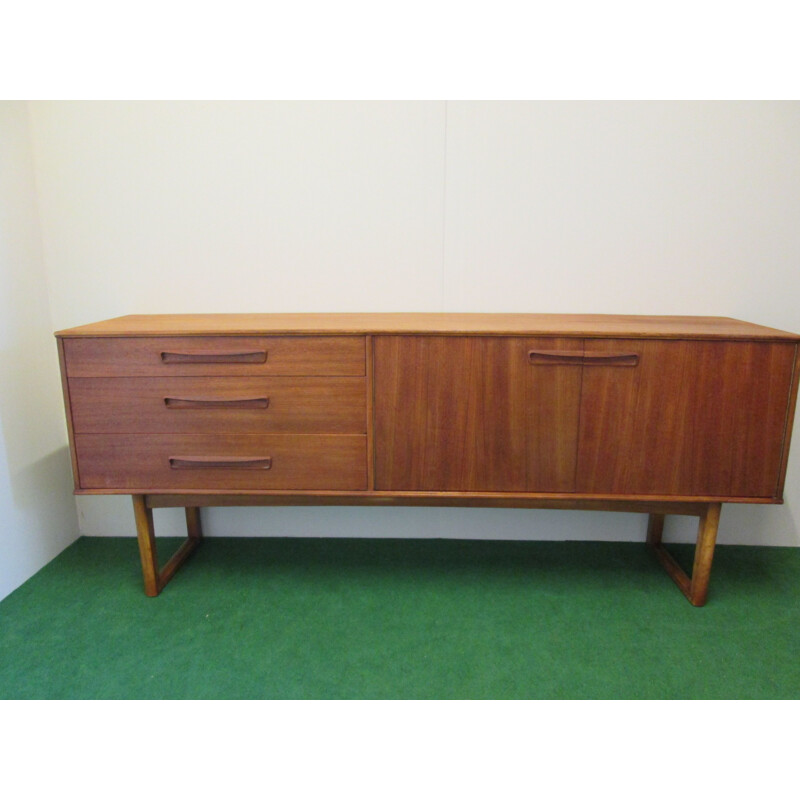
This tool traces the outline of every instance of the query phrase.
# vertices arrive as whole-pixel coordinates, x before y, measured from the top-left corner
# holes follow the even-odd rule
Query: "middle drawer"
[[[254,377],[170,377],[166,378],[71,378],[68,385],[75,433],[305,433],[366,433],[366,379],[362,377],[331,378],[321,377],[266,378]]]

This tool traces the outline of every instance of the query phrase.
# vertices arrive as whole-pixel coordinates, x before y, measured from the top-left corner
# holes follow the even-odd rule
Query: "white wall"
[[[32,104],[34,151],[54,326],[59,328],[127,313],[208,311],[405,310],[596,312],[729,315],[800,332],[800,269],[800,104],[767,102],[273,103],[36,103]],[[408,535],[642,540],[644,521],[640,515],[505,510],[304,508],[210,510],[206,524],[211,535]],[[720,542],[800,545],[800,447],[795,447],[789,467],[784,507],[725,507]],[[81,530],[90,535],[133,534],[128,498],[80,498]],[[180,534],[180,514],[156,512],[163,533]],[[679,521],[670,529],[675,538],[692,538],[690,521]]]
[[[25,581],[78,536],[76,508],[71,496],[70,460],[64,436],[63,409],[57,356],[48,301],[35,190],[27,105],[22,102],[0,102],[0,521],[0,599]]]

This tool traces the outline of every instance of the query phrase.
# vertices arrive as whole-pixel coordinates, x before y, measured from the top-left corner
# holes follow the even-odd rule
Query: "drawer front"
[[[73,425],[75,433],[289,433],[366,433],[366,379],[357,377],[335,378],[300,377],[294,378],[226,377],[172,377],[168,378],[70,378],[69,383]]]
[[[160,493],[174,491],[273,490],[306,490],[359,491],[367,488],[366,437],[362,435],[181,435],[79,434],[75,438],[81,488],[117,491],[124,493]]]
[[[283,375],[288,376],[365,376],[365,338],[361,336],[278,336],[272,337],[198,336],[188,337],[69,338],[64,340],[66,370],[68,377],[205,376]]]

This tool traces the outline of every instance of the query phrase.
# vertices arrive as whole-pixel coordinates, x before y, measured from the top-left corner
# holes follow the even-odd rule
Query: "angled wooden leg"
[[[158,558],[154,530],[152,509],[147,507],[145,498],[142,494],[132,496],[138,541],[143,573],[145,594],[151,597],[157,596],[160,591],[158,569]]]
[[[199,508],[186,508],[187,533],[188,537],[160,571],[158,565],[158,558],[154,530],[152,509],[147,506],[146,497],[142,495],[132,496],[143,574],[145,594],[151,597],[157,596],[181,566],[202,541],[202,532]]]
[[[694,607],[706,604],[711,569],[721,509],[721,503],[712,503],[707,505],[700,516],[692,573],[690,577],[663,546],[661,540],[665,515],[651,514],[649,519],[647,541],[662,565]]]
[[[200,509],[196,507],[186,507],[185,510],[188,538],[192,539],[202,539],[202,531],[200,515]]]
[[[716,540],[721,509],[721,503],[710,504],[700,519],[692,573],[690,602],[696,606],[703,606],[706,602],[711,569]]]
[[[662,539],[665,516],[664,514],[658,514],[650,513],[648,521],[647,540],[647,544],[653,547],[660,546]]]

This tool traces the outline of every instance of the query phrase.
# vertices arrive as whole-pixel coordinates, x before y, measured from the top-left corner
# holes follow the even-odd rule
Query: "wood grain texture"
[[[185,337],[77,338],[64,340],[67,373],[70,378],[79,377],[250,376],[265,375],[284,376],[365,376],[365,337],[354,336],[305,337],[301,336],[267,337],[239,337],[199,336]],[[206,354],[256,351],[267,352],[266,360],[249,363],[232,363],[218,362],[202,363],[163,361],[162,353]]]
[[[155,538],[152,509],[146,504],[144,495],[134,494],[132,498],[143,577],[145,594],[150,597],[156,597],[160,591],[157,546]]]
[[[575,363],[571,356],[532,361],[529,357],[525,375],[525,425],[518,433],[526,440],[526,486],[529,491],[542,492],[574,492],[575,482],[583,354],[584,343],[582,339],[554,339],[550,341],[553,350],[560,353],[576,354],[581,360]],[[546,340],[527,339],[520,341],[518,358],[523,359],[532,351],[544,351]]]
[[[649,506],[663,508],[662,513],[681,514],[678,509],[716,502],[767,505],[776,503],[773,498],[733,497],[702,497],[619,495],[589,495],[574,493],[486,492],[441,492],[345,490],[291,490],[234,489],[222,491],[211,489],[194,489],[188,494],[180,490],[166,490],[158,492],[158,496],[177,497],[206,498],[206,502],[189,503],[195,505],[212,505],[217,497],[239,498],[240,503],[258,505],[260,496],[266,498],[266,503],[296,504],[303,505],[412,506],[527,508],[550,508],[600,510],[616,503],[627,507],[615,510],[641,511],[647,514]],[[147,490],[143,487],[141,491],[107,489],[75,490],[77,495],[111,495],[143,493]]]
[[[672,452],[675,423],[669,428],[677,410],[664,402],[670,396],[675,378],[665,362],[664,350],[672,343],[605,340],[586,343],[586,348],[595,351],[617,351],[625,345],[639,355],[641,362],[636,368],[617,369],[596,364],[583,370],[577,462],[576,490],[581,492],[624,493],[627,485],[647,486],[651,493],[673,494],[674,456]],[[681,369],[683,362],[682,353],[687,344],[678,341],[676,351],[667,350],[678,363],[677,370]],[[648,374],[644,382],[649,389],[639,406],[639,389],[644,371]],[[672,412],[662,421],[662,404]],[[649,474],[640,477],[636,473],[636,469],[645,469]],[[638,456],[635,466],[630,463],[631,456]],[[652,459],[645,458],[649,451],[657,455]],[[651,351],[643,358],[646,345]],[[657,437],[644,440],[645,434]],[[654,469],[659,473],[655,476],[650,474]],[[637,453],[638,446],[645,452]],[[630,493],[640,494],[635,488]],[[636,417],[637,407],[642,410]]]
[[[583,494],[739,497],[777,497],[795,346],[787,343],[638,340],[553,339],[555,353],[584,353],[579,365],[568,360],[530,361],[530,352],[543,350],[543,340],[483,337],[376,337],[376,488],[384,490],[519,491],[522,484],[530,492],[576,491]],[[628,353],[624,360],[604,358],[608,354]],[[526,456],[520,461],[520,443]]]
[[[662,542],[663,532],[665,520],[665,514],[661,513],[653,513],[649,513],[646,540],[647,544],[654,548],[660,546]]]
[[[189,539],[203,539],[203,532],[201,520],[200,508],[195,506],[188,505],[184,506],[187,529],[187,534]]]
[[[272,491],[266,492],[208,492],[147,494],[147,502],[150,507],[180,507],[247,506],[326,505],[454,507],[478,507],[602,511],[700,516],[709,502],[651,498],[589,498],[572,495],[545,495],[502,493],[392,492]]]
[[[576,490],[580,492],[642,494],[776,497],[794,345],[744,342],[677,342],[605,340],[585,342],[587,350],[636,349],[641,361],[635,369],[616,370],[599,366],[586,367],[583,376]]]
[[[426,334],[600,337],[729,339],[736,338],[759,340],[800,341],[799,335],[729,318],[716,317],[566,314],[405,313],[309,313],[303,314],[213,314],[131,315],[59,331],[56,335],[67,337],[100,336],[170,336],[243,335],[341,333],[366,334]]]
[[[75,433],[206,433],[210,431],[222,433],[366,433],[366,378],[326,378],[308,377],[282,378],[248,377],[223,377],[105,378],[72,378],[69,382]],[[269,402],[264,408],[217,407],[176,407],[166,403],[166,399],[225,401],[234,403],[245,398],[260,398]]]
[[[81,492],[151,491],[161,483],[142,483],[142,473],[125,481],[81,478],[87,436],[137,434],[140,451],[150,437],[217,434],[229,436],[359,434],[365,439],[366,482],[341,486],[262,483],[219,486],[216,491],[392,491],[404,503],[413,492],[453,492],[453,501],[482,502],[493,492],[556,498],[573,492],[575,498],[664,498],[717,501],[780,501],[797,386],[796,341],[778,342],[748,324],[709,318],[651,318],[544,315],[305,315],[302,319],[328,320],[332,335],[284,336],[175,335],[61,339],[69,424],[85,442],[71,449]],[[366,336],[341,335],[356,318],[408,327],[427,320],[448,330],[445,335],[369,335],[370,355]],[[164,363],[161,352],[231,352],[232,347],[242,352],[261,347],[267,355],[264,363]],[[592,320],[600,326],[588,336],[512,336],[509,332],[535,321],[578,330]],[[261,408],[193,407],[189,399],[241,399],[261,397]],[[595,338],[599,328],[629,327],[636,322],[643,326],[633,338]],[[222,315],[216,322],[225,330],[241,317]],[[530,352],[569,354],[557,358],[531,359]],[[733,330],[744,338],[721,342],[717,335]],[[482,326],[498,326],[498,335],[476,335]],[[199,492],[216,490],[210,481],[189,487]],[[466,321],[473,325],[468,336],[454,334]],[[95,462],[111,470],[109,458],[95,454]],[[679,331],[691,331],[699,338],[671,338]],[[356,374],[322,377],[310,374],[328,371]],[[671,332],[666,338],[650,338],[656,330]],[[129,454],[116,448],[116,458],[123,462]],[[177,491],[173,477],[162,491]],[[166,408],[164,398],[184,399]],[[274,374],[248,374],[269,367]]]
[[[375,490],[375,456],[374,433],[374,343],[372,335],[367,335],[366,340],[366,396],[367,418],[366,422],[367,444],[367,468],[368,490]]]
[[[290,489],[366,490],[366,437],[362,435],[309,435],[305,434],[235,435],[210,434],[196,435],[81,434],[76,436],[76,447],[81,470],[82,489],[101,489],[144,494],[173,491],[249,489],[253,490]],[[204,468],[200,469],[172,469],[169,458],[271,458],[271,469]]]
[[[718,503],[709,505],[705,513],[701,515],[698,526],[698,533],[692,572],[690,593],[688,597],[693,606],[704,606],[707,600],[712,565],[721,511],[721,507]]]
[[[500,338],[375,337],[375,414],[376,488],[399,490],[520,491],[526,488],[524,435],[525,415],[523,390],[526,365],[517,340]]]

